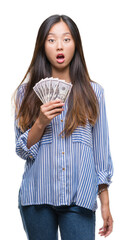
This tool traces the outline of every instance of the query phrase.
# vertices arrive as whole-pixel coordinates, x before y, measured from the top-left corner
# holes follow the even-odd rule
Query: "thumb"
[[[107,228],[107,219],[104,219],[104,221],[103,228],[105,232]]]

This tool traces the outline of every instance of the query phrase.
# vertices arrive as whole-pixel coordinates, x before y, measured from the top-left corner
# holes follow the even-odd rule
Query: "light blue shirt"
[[[27,145],[28,131],[29,133],[31,126],[27,131],[23,132],[18,128],[18,120],[15,120],[16,152],[19,157],[25,160],[25,167],[20,188],[19,195],[22,205],[47,204],[58,206],[63,205],[70,205],[73,201],[78,206],[90,209],[94,212],[97,208],[97,202],[98,184],[106,184],[110,185],[113,174],[113,165],[110,151],[109,140],[109,133],[105,102],[104,91],[103,87],[100,84],[91,82],[91,84],[98,99],[100,108],[100,114],[94,127],[92,127],[87,119],[87,124],[85,127],[81,126],[77,127],[69,137],[62,137],[62,135],[58,136],[64,127],[65,118],[68,106],[68,98],[66,101],[64,107],[64,111],[59,115],[54,118],[46,128],[41,139],[28,150]],[[17,98],[20,106],[24,95],[26,83],[24,83],[18,88]]]

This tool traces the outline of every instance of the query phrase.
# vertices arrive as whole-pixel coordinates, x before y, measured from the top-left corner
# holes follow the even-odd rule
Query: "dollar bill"
[[[65,102],[70,92],[72,86],[70,85],[72,84],[69,84],[60,80],[59,83],[59,92],[57,96],[57,97],[63,101],[64,102]]]
[[[69,95],[72,87],[73,85],[70,83],[68,83],[64,80],[57,78],[50,77],[50,78],[41,79],[33,88],[33,89],[42,102],[43,103],[44,103],[48,102],[52,100],[59,99],[64,102],[65,102]]]

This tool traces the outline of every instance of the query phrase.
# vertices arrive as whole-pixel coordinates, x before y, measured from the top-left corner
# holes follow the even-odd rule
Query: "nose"
[[[60,50],[61,49],[62,51],[63,47],[62,40],[58,40],[57,43],[57,50]]]

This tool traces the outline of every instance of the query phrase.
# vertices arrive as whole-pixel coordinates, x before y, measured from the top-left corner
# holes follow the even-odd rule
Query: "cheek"
[[[48,59],[52,59],[52,50],[53,52],[52,47],[47,47],[49,46],[45,45],[45,53]]]
[[[71,60],[74,55],[75,50],[75,46],[73,46],[68,49],[67,50],[68,55]]]

